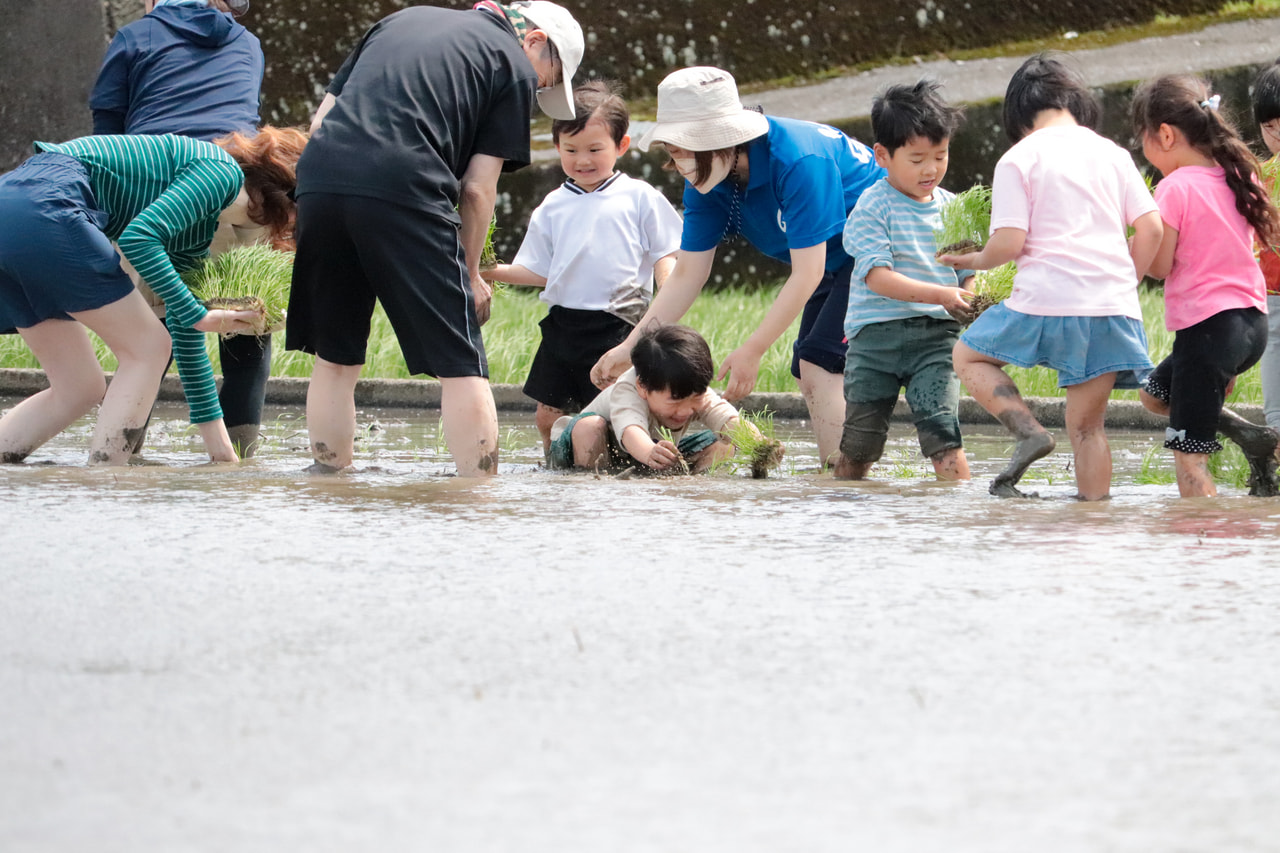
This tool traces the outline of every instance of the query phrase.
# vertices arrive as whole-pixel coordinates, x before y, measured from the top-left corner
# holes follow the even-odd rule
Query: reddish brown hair
[[[292,195],[296,187],[296,165],[309,136],[299,129],[264,126],[253,136],[235,132],[213,141],[236,159],[245,175],[245,190],[249,198],[248,213],[252,220],[268,228],[272,247],[291,251],[294,247],[294,231],[296,208]]]

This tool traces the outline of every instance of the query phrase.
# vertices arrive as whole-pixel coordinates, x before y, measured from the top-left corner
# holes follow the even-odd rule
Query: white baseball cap
[[[768,119],[760,112],[744,108],[740,102],[735,80],[729,72],[713,67],[690,67],[670,73],[659,85],[657,95],[657,113],[655,125],[641,136],[637,144],[641,151],[647,151],[653,142],[666,142],[690,151],[714,151],[732,147],[768,133]]]
[[[541,110],[553,119],[571,119],[575,117],[572,79],[579,67],[584,53],[584,38],[580,25],[565,8],[548,0],[531,0],[526,3],[513,4],[533,27],[544,32],[557,50],[562,67],[562,78],[558,85],[537,91],[537,99]]]

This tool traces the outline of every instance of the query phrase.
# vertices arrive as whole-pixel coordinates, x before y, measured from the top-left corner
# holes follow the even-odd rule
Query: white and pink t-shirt
[[[1083,126],[1053,126],[1031,132],[1001,157],[994,172],[991,230],[1008,227],[1026,231],[1026,241],[1019,257],[1012,294],[1004,303],[1013,310],[1039,316],[1125,316],[1142,320],[1137,292],[1138,276],[1128,250],[1125,226],[1158,208],[1127,151]]]
[[[1157,186],[1155,195],[1163,221],[1178,232],[1172,267],[1164,286],[1167,328],[1174,331],[1187,328],[1225,310],[1252,307],[1267,312],[1265,281],[1254,252],[1254,231],[1235,205],[1235,197],[1226,182],[1223,167],[1183,166],[1169,173]]]

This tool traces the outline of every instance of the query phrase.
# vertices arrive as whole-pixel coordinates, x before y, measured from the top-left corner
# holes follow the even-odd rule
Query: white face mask
[[[723,181],[732,172],[735,156],[713,158],[710,174],[705,181],[699,184],[693,182],[693,178],[696,174],[697,168],[696,159],[689,157],[672,158],[678,170],[700,194],[706,194]]]

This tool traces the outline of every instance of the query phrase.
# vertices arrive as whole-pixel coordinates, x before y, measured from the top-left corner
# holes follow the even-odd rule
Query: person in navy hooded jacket
[[[259,101],[265,61],[259,39],[233,18],[248,10],[249,0],[144,0],[146,16],[121,28],[110,43],[90,98],[94,134],[177,134],[209,141],[235,131],[252,136],[260,125]],[[219,396],[229,434],[244,458],[253,454],[258,439],[266,385],[270,375],[271,339],[269,334],[259,337],[244,335],[220,339],[220,358],[224,382]],[[233,245],[257,242],[261,232],[225,234],[220,230],[210,251],[215,255]]]
[[[90,98],[94,134],[154,134],[175,133],[209,141],[233,131],[252,133],[259,124],[259,96],[264,70],[264,57],[258,38],[231,17],[248,10],[247,0],[144,0],[146,16],[120,29],[110,43]]]

